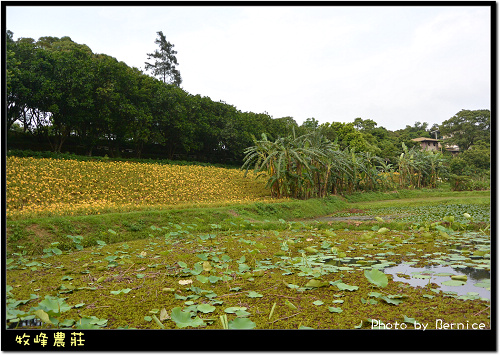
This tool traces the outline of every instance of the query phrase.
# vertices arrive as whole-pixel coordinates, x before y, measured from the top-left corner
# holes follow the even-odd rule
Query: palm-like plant
[[[348,148],[340,150],[337,144],[326,139],[318,129],[307,134],[297,137],[294,132],[291,136],[279,138],[273,142],[268,140],[267,136],[263,133],[260,140],[254,139],[255,146],[248,147],[245,151],[244,163],[242,167],[246,175],[252,166],[258,176],[266,175],[268,179],[267,186],[271,191],[273,197],[287,197],[300,198],[323,197],[330,193],[350,193],[361,190],[376,190],[394,188],[393,176],[394,168],[379,157],[369,153],[358,153]],[[399,186],[405,188],[412,186],[416,187],[435,186],[439,175],[444,168],[442,155],[421,151],[414,148],[408,149],[403,143],[403,152],[398,160]],[[389,180],[385,174],[390,174]]]

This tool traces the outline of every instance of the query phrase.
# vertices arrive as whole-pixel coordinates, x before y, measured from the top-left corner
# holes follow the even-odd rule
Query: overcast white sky
[[[390,6],[258,7],[128,6],[104,7],[92,6],[6,7],[7,29],[13,31],[15,40],[20,37],[69,36],[75,42],[88,45],[94,53],[105,53],[143,71],[147,55],[156,49],[156,31],[163,31],[168,41],[174,44],[183,81],[181,87],[189,93],[209,97],[215,101],[221,100],[243,111],[266,112],[275,118],[291,116],[300,124],[310,116],[321,122],[353,122],[355,118],[371,119],[389,130],[397,130],[416,122],[441,123],[463,109],[490,109],[491,65],[491,38],[490,7],[480,6]]]

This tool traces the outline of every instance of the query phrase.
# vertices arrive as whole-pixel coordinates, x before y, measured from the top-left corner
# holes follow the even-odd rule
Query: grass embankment
[[[85,235],[83,246],[95,246],[98,239],[111,243],[147,238],[150,234],[149,227],[153,225],[178,225],[191,224],[192,232],[207,232],[215,230],[234,231],[268,229],[282,230],[287,227],[279,220],[311,222],[316,217],[354,210],[360,210],[369,214],[369,209],[414,207],[421,204],[428,206],[442,206],[458,204],[489,206],[490,199],[487,191],[469,192],[412,191],[410,199],[404,199],[406,192],[396,193],[363,193],[363,202],[348,202],[350,195],[346,198],[334,196],[320,199],[300,200],[291,200],[230,204],[213,207],[197,207],[173,206],[169,209],[106,213],[95,215],[43,217],[7,220],[7,252],[16,252],[19,246],[29,254],[41,254],[51,243],[59,242],[62,250],[71,249],[72,241],[66,236]],[[362,230],[370,229],[374,223],[357,223],[337,222],[335,223],[323,223],[323,227],[336,229],[348,228]],[[393,229],[408,229],[413,223],[388,220],[383,226]],[[110,229],[118,233],[114,234],[107,233]],[[429,211],[423,210],[424,218]],[[386,197],[386,200],[375,200]],[[444,192],[447,196],[443,197]]]

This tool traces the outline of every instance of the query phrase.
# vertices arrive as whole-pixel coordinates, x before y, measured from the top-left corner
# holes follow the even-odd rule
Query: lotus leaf
[[[341,313],[343,310],[341,308],[337,307],[329,307],[328,310],[333,313]]]
[[[208,313],[213,312],[216,308],[217,307],[207,304],[201,304],[197,306],[197,310],[203,313]]]
[[[235,306],[233,307],[229,307],[224,310],[227,313],[235,313],[240,310],[245,310],[248,308],[246,307],[239,307]]]
[[[60,298],[52,296],[47,295],[43,301],[39,302],[39,306],[46,312],[49,314],[58,314],[62,313],[71,309],[72,307],[65,302],[64,298]]]
[[[202,267],[203,265],[203,270],[206,271],[210,271],[212,268],[209,261],[204,261]]]
[[[44,310],[40,309],[38,310],[37,310],[33,313],[43,322],[48,324],[52,324],[51,320],[50,320],[49,316]]]
[[[401,299],[396,299],[385,296],[384,296],[379,299],[385,300],[384,301],[389,304],[397,305],[403,302]]]
[[[466,284],[466,282],[458,280],[451,280],[447,281],[441,282],[442,285],[449,286],[462,286]]]
[[[207,283],[209,281],[208,277],[207,277],[203,275],[197,275],[196,279],[201,282],[203,283]]]
[[[305,287],[312,287],[317,288],[326,286],[328,284],[327,282],[315,279],[311,279],[306,283]]]
[[[297,309],[297,307],[292,303],[286,299],[285,300],[285,304],[291,309]]]
[[[372,283],[380,287],[386,287],[388,283],[388,279],[386,275],[382,272],[381,271],[376,269],[369,270],[371,271],[365,270],[364,273],[365,277]]]
[[[354,291],[358,289],[359,288],[358,286],[350,285],[340,282],[341,283],[337,283],[336,285],[339,289],[340,290]]]
[[[238,317],[237,318],[233,320],[228,322],[228,325],[229,329],[252,329],[256,327],[256,323],[252,321],[248,318],[244,318]]]
[[[247,295],[248,297],[253,298],[258,298],[263,297],[263,295],[255,291],[249,291]]]
[[[190,327],[198,327],[205,324],[203,320],[197,316],[195,318],[191,318],[191,313],[182,311],[181,307],[176,307],[172,309],[171,315],[171,319],[176,323],[177,327],[181,328]]]

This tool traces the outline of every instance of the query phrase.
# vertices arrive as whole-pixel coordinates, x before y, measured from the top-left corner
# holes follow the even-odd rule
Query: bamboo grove
[[[324,197],[330,194],[349,194],[359,191],[383,191],[401,188],[412,188],[435,187],[438,181],[447,175],[447,169],[444,164],[445,160],[442,154],[437,152],[424,151],[414,147],[409,149],[402,143],[403,152],[399,157],[397,165],[390,164],[383,159],[368,152],[356,152],[350,148],[340,149],[337,142],[332,142],[323,136],[320,130],[316,130],[300,136],[293,135],[280,138],[272,142],[264,133],[260,140],[255,140],[254,145],[246,149],[244,161],[242,168],[247,173],[252,167],[257,176],[267,176],[267,186],[271,191],[272,196],[277,198],[288,197],[304,199],[315,197]]]

